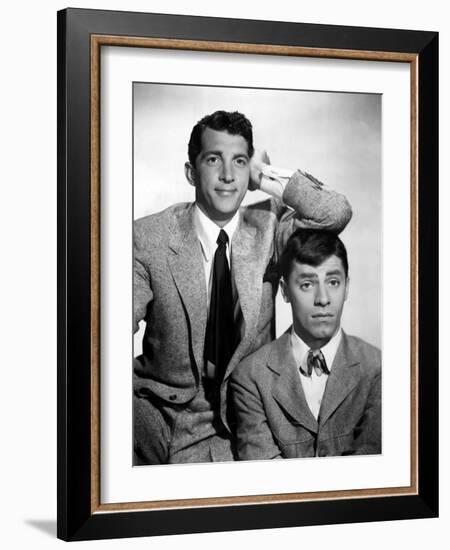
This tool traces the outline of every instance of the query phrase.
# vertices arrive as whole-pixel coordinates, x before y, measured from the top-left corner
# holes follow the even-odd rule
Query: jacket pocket
[[[276,440],[284,458],[295,458],[310,457],[314,456],[315,450],[315,435],[311,433],[300,425],[290,425],[288,430],[285,426],[281,427],[279,435],[274,434]]]
[[[274,430],[274,435],[278,442],[283,445],[292,445],[309,442],[314,440],[315,435],[313,434],[302,425],[299,423],[285,421],[280,423],[276,430]]]
[[[340,455],[349,455],[354,454],[355,451],[353,443],[354,443],[353,431],[349,432],[350,433],[340,435],[335,437],[335,446]]]

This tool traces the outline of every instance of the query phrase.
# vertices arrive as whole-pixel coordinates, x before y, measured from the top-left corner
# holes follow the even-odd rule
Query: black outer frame
[[[438,516],[438,33],[432,32],[322,25],[77,9],[58,11],[58,430],[58,511],[57,536],[65,540],[80,540],[266,528],[433,517]],[[419,150],[418,210],[419,268],[419,364],[427,367],[418,369],[419,404],[418,437],[419,495],[404,496],[161,510],[91,514],[91,416],[90,265],[90,34],[182,39],[356,50],[413,53],[419,56],[418,144]]]

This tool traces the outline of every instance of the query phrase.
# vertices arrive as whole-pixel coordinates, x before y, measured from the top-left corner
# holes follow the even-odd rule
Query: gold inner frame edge
[[[418,55],[398,52],[371,51],[239,43],[155,38],[130,37],[110,35],[91,35],[90,100],[90,112],[91,118],[90,139],[91,163],[90,167],[91,185],[91,424],[91,513],[118,512],[122,511],[212,507],[236,505],[266,504],[359,498],[414,495],[418,494],[418,273],[418,79],[419,68]],[[183,50],[289,56],[410,63],[410,116],[411,184],[410,207],[411,240],[410,244],[411,260],[410,274],[411,280],[411,423],[410,468],[411,486],[352,490],[223,497],[112,503],[104,504],[100,502],[100,309],[100,106],[100,50],[103,46],[158,48]]]

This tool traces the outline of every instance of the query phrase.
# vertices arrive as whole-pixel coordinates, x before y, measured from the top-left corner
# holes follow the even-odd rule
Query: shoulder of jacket
[[[356,336],[349,335],[345,334],[352,352],[362,359],[364,359],[364,366],[376,372],[381,371],[381,350],[377,347]]]
[[[247,378],[254,379],[256,374],[260,376],[264,375],[265,371],[270,372],[266,368],[269,357],[274,344],[274,341],[268,343],[249,355],[240,362],[233,371],[232,376],[234,379],[239,378]]]
[[[278,209],[278,205],[279,201],[272,197],[267,198],[267,199],[246,205],[241,207],[241,211],[243,216],[246,221],[255,220],[266,220],[270,217],[276,216]]]
[[[188,209],[192,203],[176,203],[163,210],[135,220],[133,225],[134,237],[138,241],[143,237],[147,240],[150,238],[154,238],[160,240],[162,235],[167,235],[171,227],[176,223],[177,217]]]

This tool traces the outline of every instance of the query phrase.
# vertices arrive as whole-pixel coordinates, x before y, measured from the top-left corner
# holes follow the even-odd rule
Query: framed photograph
[[[438,516],[438,208],[438,35],[434,32],[365,28],[76,9],[58,12],[58,536],[64,541],[434,517]]]

